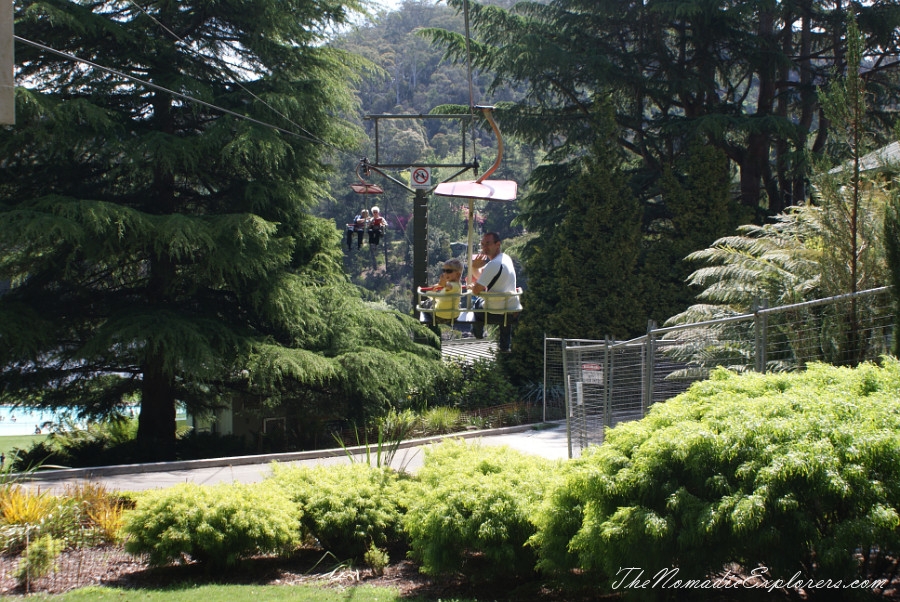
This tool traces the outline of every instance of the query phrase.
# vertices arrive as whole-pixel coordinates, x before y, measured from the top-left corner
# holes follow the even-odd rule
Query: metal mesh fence
[[[577,347],[581,345],[592,345],[597,341],[580,340],[574,339],[544,338],[544,376],[541,397],[543,404],[543,421],[565,419],[566,398],[565,389],[565,376],[563,364],[563,355],[565,346]]]
[[[890,352],[895,316],[889,286],[867,291],[781,307],[766,308],[764,304],[755,313],[725,316],[720,319],[663,328],[650,328],[647,335],[626,342],[550,339],[545,340],[545,387],[555,388],[561,386],[571,454],[575,455],[589,445],[602,443],[606,429],[624,421],[640,419],[651,405],[671,398],[687,389],[695,381],[705,379],[716,366],[738,371],[768,372],[802,370],[810,361],[852,366],[876,359]]]
[[[767,371],[777,371],[801,369],[809,362],[817,361],[838,365],[854,366],[864,361],[874,360],[890,352],[895,318],[892,297],[888,288],[884,288],[817,301],[789,306],[780,311],[776,308],[760,311],[764,326],[765,338],[764,355],[761,361]]]
[[[26,541],[23,550],[15,554],[8,551],[0,555],[0,597],[35,593],[56,594],[91,585],[108,584],[116,585],[119,577],[147,569],[147,558],[144,554],[134,555],[126,553],[122,545],[98,545],[95,534],[83,529],[70,532],[66,538],[67,549],[50,561],[49,571],[32,577],[28,573],[20,574],[22,564],[33,541]]]

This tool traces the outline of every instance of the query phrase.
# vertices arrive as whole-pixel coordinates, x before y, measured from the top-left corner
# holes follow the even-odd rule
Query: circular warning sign
[[[431,182],[431,178],[430,169],[426,167],[413,167],[411,173],[411,183],[414,188],[426,188],[430,186]]]

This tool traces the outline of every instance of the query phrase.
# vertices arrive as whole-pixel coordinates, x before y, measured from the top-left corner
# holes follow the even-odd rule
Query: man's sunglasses
[[[457,271],[454,269],[443,268],[442,271],[444,273],[453,273]]]

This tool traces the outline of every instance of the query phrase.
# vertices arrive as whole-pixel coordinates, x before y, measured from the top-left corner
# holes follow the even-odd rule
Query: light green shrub
[[[535,530],[529,516],[531,510],[539,501],[554,472],[554,464],[548,460],[523,454],[505,447],[482,447],[457,440],[444,442],[427,451],[424,465],[419,472],[416,494],[404,519],[404,525],[410,537],[410,555],[421,563],[421,571],[434,574],[460,569],[470,553],[483,554],[496,572],[515,573],[532,571],[535,561],[534,551],[524,545]]]
[[[607,433],[605,443],[569,465],[566,478],[549,493],[537,518],[539,530],[531,542],[539,548],[542,569],[577,567],[603,570],[612,583],[621,567],[641,567],[646,575],[678,566],[680,579],[703,578],[734,562],[749,570],[765,566],[769,579],[793,577],[850,581],[881,576],[879,572],[900,549],[900,364],[888,358],[882,368],[866,364],[854,370],[814,364],[805,373],[768,375],[730,373],[721,369],[673,400],[655,406],[644,420],[619,425]]]
[[[219,570],[235,565],[240,559],[259,553],[282,553],[292,550],[299,540],[299,517],[297,508],[279,488],[261,485],[224,484],[210,487],[193,484],[183,484],[162,490],[148,492],[139,497],[136,508],[126,514],[124,530],[127,535],[126,550],[133,554],[148,553],[150,565],[157,566],[190,560],[206,563],[211,570]]]
[[[426,436],[431,436],[451,433],[459,429],[461,422],[461,411],[456,408],[442,406],[430,408],[421,414],[422,433]]]
[[[387,546],[400,543],[404,536],[399,522],[407,504],[406,482],[396,473],[388,469],[360,463],[334,466],[290,467],[274,464],[271,480],[285,491],[288,497],[298,506],[304,531],[315,537],[324,548],[342,559],[363,557],[370,545]]]
[[[55,561],[65,548],[65,543],[49,535],[43,535],[31,543],[26,549],[19,562],[14,574],[19,584],[23,586],[48,574],[55,569]]]
[[[387,551],[376,547],[374,544],[370,544],[369,548],[364,555],[364,563],[371,568],[374,574],[379,575],[383,575],[386,567],[390,564],[390,558]]]

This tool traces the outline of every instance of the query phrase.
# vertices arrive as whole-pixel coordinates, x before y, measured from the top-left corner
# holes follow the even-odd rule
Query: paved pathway
[[[344,449],[314,451],[175,462],[45,471],[37,473],[28,479],[28,486],[59,493],[67,486],[87,481],[100,483],[111,490],[132,491],[166,487],[185,482],[208,484],[231,482],[251,483],[260,481],[270,474],[270,463],[276,462],[292,465],[325,465],[347,463],[351,461]],[[568,448],[565,423],[555,422],[536,426],[532,425],[459,433],[446,436],[450,438],[464,438],[474,444],[489,445],[505,445],[517,450],[552,459],[568,459]],[[396,452],[391,465],[395,468],[413,472],[421,466],[424,455],[424,448],[440,441],[445,437],[432,437],[404,442],[403,447]],[[354,456],[359,461],[365,461],[365,453]],[[349,450],[363,451],[357,447]]]

